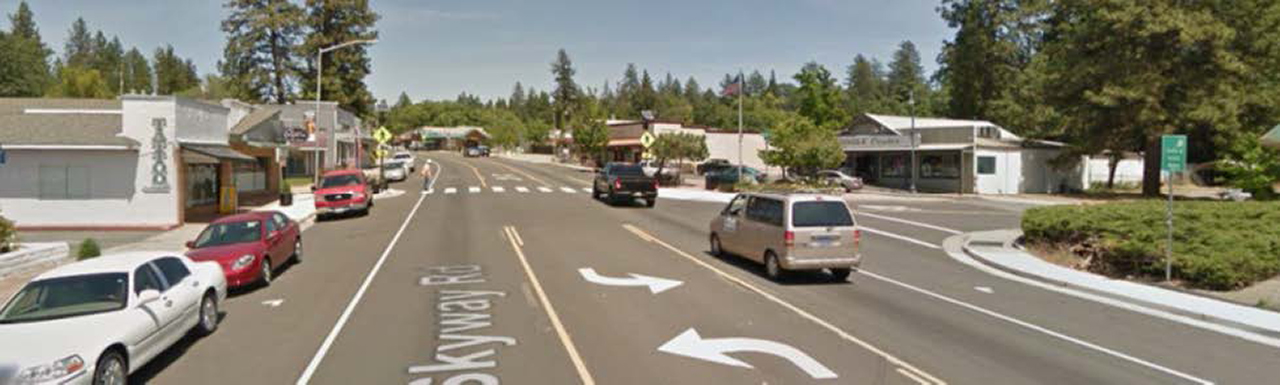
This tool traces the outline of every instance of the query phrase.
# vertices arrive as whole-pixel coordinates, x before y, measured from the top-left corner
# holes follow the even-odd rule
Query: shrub
[[[16,248],[16,227],[14,223],[1,216],[0,217],[0,253],[3,253],[11,251]]]
[[[287,180],[281,180],[279,191],[282,194],[286,194],[291,193],[292,189],[292,187],[291,183]]]
[[[78,260],[85,260],[97,257],[101,255],[100,247],[95,239],[91,238],[87,238],[79,244],[78,255]]]
[[[1193,287],[1217,290],[1230,290],[1244,287],[1280,274],[1280,205],[1274,202],[1228,202],[1196,201],[1176,203],[1173,262],[1173,275]],[[1157,200],[1082,206],[1061,206],[1034,208],[1024,214],[1021,224],[1028,244],[1065,248],[1088,260],[1086,270],[1114,277],[1134,276],[1161,280],[1164,274],[1167,228],[1165,224],[1166,202]]]

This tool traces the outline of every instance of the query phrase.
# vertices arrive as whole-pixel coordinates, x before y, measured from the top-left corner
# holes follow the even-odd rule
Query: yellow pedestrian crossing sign
[[[640,142],[644,148],[648,148],[652,146],[656,139],[651,133],[646,131],[642,134],[640,138]]]
[[[384,127],[379,127],[373,134],[373,138],[379,143],[386,143],[390,141],[393,136],[391,132]]]
[[[385,149],[377,149],[374,154],[376,159],[386,159],[389,154],[387,150]]]

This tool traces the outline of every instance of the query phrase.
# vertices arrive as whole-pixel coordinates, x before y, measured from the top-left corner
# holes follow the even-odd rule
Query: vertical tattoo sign
[[[163,118],[156,118],[151,121],[155,132],[151,141],[152,154],[151,154],[153,162],[151,169],[151,176],[150,180],[151,184],[142,190],[146,193],[167,193],[171,190],[167,179],[168,165],[166,164],[168,144],[166,136],[164,134],[164,130],[167,125],[167,121]]]

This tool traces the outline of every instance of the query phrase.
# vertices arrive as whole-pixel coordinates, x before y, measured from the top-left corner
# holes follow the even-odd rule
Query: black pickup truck
[[[632,202],[636,199],[643,199],[647,207],[655,207],[658,191],[657,182],[654,178],[647,176],[640,165],[624,163],[608,163],[597,175],[593,184],[593,198],[603,198],[612,203]]]

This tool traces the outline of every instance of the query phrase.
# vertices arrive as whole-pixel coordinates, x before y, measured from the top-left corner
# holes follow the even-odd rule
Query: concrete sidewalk
[[[1122,280],[1118,280],[1053,264],[1028,253],[1015,245],[1015,241],[1022,235],[1021,230],[998,230],[965,234],[961,246],[965,254],[988,266],[1026,278],[1101,295],[1139,306],[1148,307],[1274,338],[1280,337],[1280,313],[1274,312],[1174,290]]]

